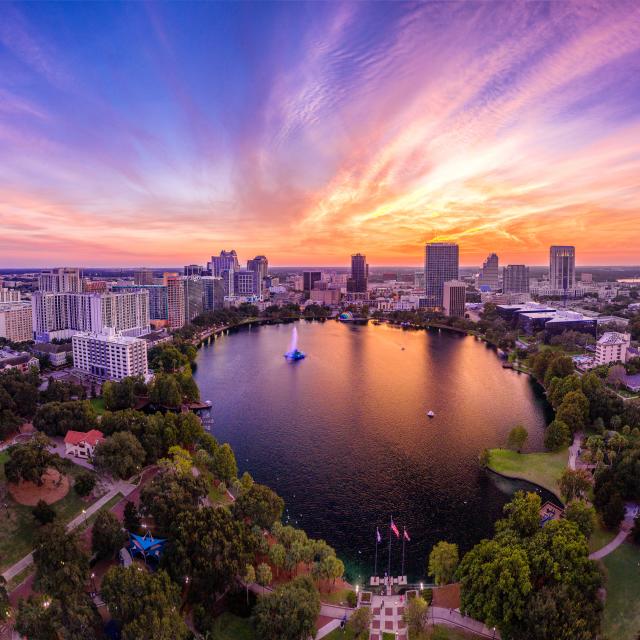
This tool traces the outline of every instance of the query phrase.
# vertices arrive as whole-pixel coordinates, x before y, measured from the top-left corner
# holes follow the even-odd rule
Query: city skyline
[[[581,265],[628,265],[638,261],[632,239],[638,220],[640,157],[640,7],[631,1],[593,5],[565,3],[365,4],[3,4],[0,11],[0,267],[38,267],[67,264],[97,267],[184,264],[211,254],[211,247],[233,246],[246,258],[267,251],[271,264],[283,266],[346,264],[353,250],[366,251],[372,265],[418,265],[426,242],[458,242],[462,266],[478,265],[494,250],[503,263],[545,264],[549,244],[574,244]]]

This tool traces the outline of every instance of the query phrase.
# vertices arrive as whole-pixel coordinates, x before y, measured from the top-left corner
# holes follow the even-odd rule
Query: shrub
[[[82,471],[77,474],[75,480],[74,489],[77,494],[82,497],[89,495],[94,488],[96,483],[95,475],[87,471]]]
[[[48,504],[43,500],[39,500],[35,507],[31,510],[34,517],[40,525],[50,524],[56,517],[56,513],[55,509]]]

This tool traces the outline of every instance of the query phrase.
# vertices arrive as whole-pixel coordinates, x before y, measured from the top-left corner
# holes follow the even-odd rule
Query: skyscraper
[[[212,275],[217,277],[221,276],[223,271],[228,270],[239,270],[239,264],[236,251],[234,250],[228,251],[222,250],[219,256],[212,256],[211,261],[208,265]]]
[[[351,256],[351,276],[347,281],[347,292],[352,293],[367,293],[368,277],[368,265],[366,262],[366,256],[358,253]]]
[[[184,276],[192,276],[196,275],[198,276],[202,275],[203,269],[202,265],[193,264],[189,265],[184,265],[183,272]]]
[[[167,289],[167,316],[168,326],[173,329],[181,328],[185,323],[185,291],[181,277],[175,273],[165,273],[163,276],[164,284]]]
[[[255,271],[241,269],[233,272],[233,281],[234,295],[239,296],[255,296],[260,294],[259,274]]]
[[[445,281],[443,288],[443,305],[446,316],[464,317],[465,312],[466,290],[466,283],[455,280]]]
[[[66,292],[80,293],[82,289],[80,270],[76,268],[59,268],[41,272],[38,278],[39,290],[45,292],[61,293]]]
[[[308,299],[311,291],[314,287],[314,283],[318,281],[322,280],[322,271],[303,271],[303,288],[305,297]]]
[[[575,289],[575,246],[550,246],[550,269],[549,274],[550,284],[550,288],[555,291],[566,291]]]
[[[493,291],[497,290],[499,286],[499,259],[496,253],[491,253],[484,262],[478,277],[478,288],[487,287]]]
[[[268,261],[266,257],[261,255],[247,261],[247,270],[255,272],[258,274],[258,293],[261,293],[264,286],[264,281],[268,274]]]
[[[190,322],[204,311],[204,286],[201,277],[197,276],[185,276],[183,278],[185,313],[185,322]]]
[[[529,267],[521,264],[516,265],[508,265],[504,268],[503,275],[503,293],[529,293]]]
[[[444,282],[452,280],[457,280],[459,276],[459,248],[457,244],[449,243],[428,243],[425,248],[425,290],[428,307],[443,307],[443,300]]]
[[[225,293],[222,278],[210,276],[203,276],[202,280],[204,291],[204,309],[208,311],[222,309],[224,305],[224,299]]]
[[[154,275],[151,269],[142,268],[134,272],[134,284],[142,286],[147,285],[154,285]]]

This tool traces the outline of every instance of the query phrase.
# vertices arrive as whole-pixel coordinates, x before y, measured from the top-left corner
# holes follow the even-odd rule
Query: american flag
[[[410,541],[410,538],[408,533],[406,529],[404,527],[403,536],[406,541]]]
[[[393,521],[393,519],[391,519],[390,529],[391,527],[391,529],[398,539],[400,538],[400,534],[398,529],[396,525]]]

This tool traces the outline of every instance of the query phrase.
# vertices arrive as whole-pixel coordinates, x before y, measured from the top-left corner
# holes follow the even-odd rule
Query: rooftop
[[[598,345],[609,345],[624,344],[628,344],[630,340],[630,335],[617,332],[605,332],[598,341]]]

